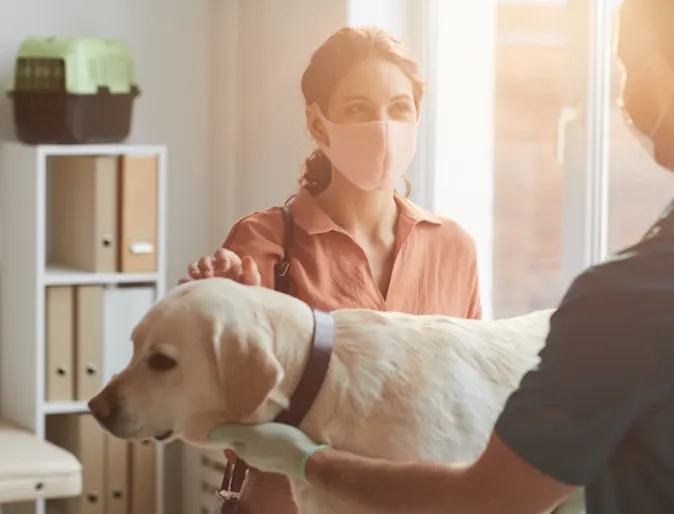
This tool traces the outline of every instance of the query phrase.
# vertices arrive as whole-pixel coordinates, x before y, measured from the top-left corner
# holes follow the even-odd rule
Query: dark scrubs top
[[[549,333],[539,366],[525,375],[518,390],[511,395],[496,425],[496,432],[516,454],[544,473],[564,483],[586,487],[587,514],[674,514],[674,201],[642,241],[581,274],[572,284],[551,320]]]

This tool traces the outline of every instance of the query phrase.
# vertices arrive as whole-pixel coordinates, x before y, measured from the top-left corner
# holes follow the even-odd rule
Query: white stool
[[[0,421],[0,506],[4,503],[32,501],[39,499],[47,499],[77,496],[82,493],[82,467],[79,461],[70,453],[48,442],[39,440],[31,433],[17,428],[5,422]]]

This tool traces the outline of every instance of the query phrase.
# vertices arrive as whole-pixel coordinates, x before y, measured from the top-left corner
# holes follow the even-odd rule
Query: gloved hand
[[[251,467],[267,472],[280,473],[293,478],[305,479],[305,469],[308,459],[316,452],[328,446],[317,444],[299,429],[279,423],[267,423],[258,425],[250,425],[228,424],[216,426],[209,434],[209,441],[220,443],[224,446],[230,448]]]

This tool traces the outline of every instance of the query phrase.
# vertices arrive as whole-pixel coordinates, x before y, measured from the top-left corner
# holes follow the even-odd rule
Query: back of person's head
[[[625,73],[621,102],[621,106],[635,128],[643,135],[651,139],[654,157],[659,164],[674,171],[674,0],[623,0],[619,17],[617,54],[622,63]]]
[[[307,107],[316,104],[323,113],[328,113],[330,101],[335,88],[354,66],[372,57],[384,59],[397,65],[410,80],[413,88],[414,102],[418,113],[424,90],[424,84],[418,75],[418,66],[399,40],[383,30],[376,28],[353,28],[347,27],[339,30],[329,37],[314,53],[301,79],[301,89]],[[300,184],[308,189],[313,194],[322,193],[331,183],[331,164],[324,152],[317,148],[305,161]]]

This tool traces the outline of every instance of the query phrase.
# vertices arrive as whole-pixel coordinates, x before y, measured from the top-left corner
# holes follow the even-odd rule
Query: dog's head
[[[122,439],[137,439],[154,438],[161,440],[177,437],[197,443],[204,441],[207,433],[217,423],[255,421],[261,407],[271,401],[285,407],[288,401],[277,390],[285,374],[274,352],[274,335],[269,318],[273,311],[265,307],[260,289],[241,285],[227,279],[208,279],[185,284],[172,290],[149,311],[134,329],[132,336],[134,350],[131,362],[102,389],[89,403],[90,411],[107,431]]]

